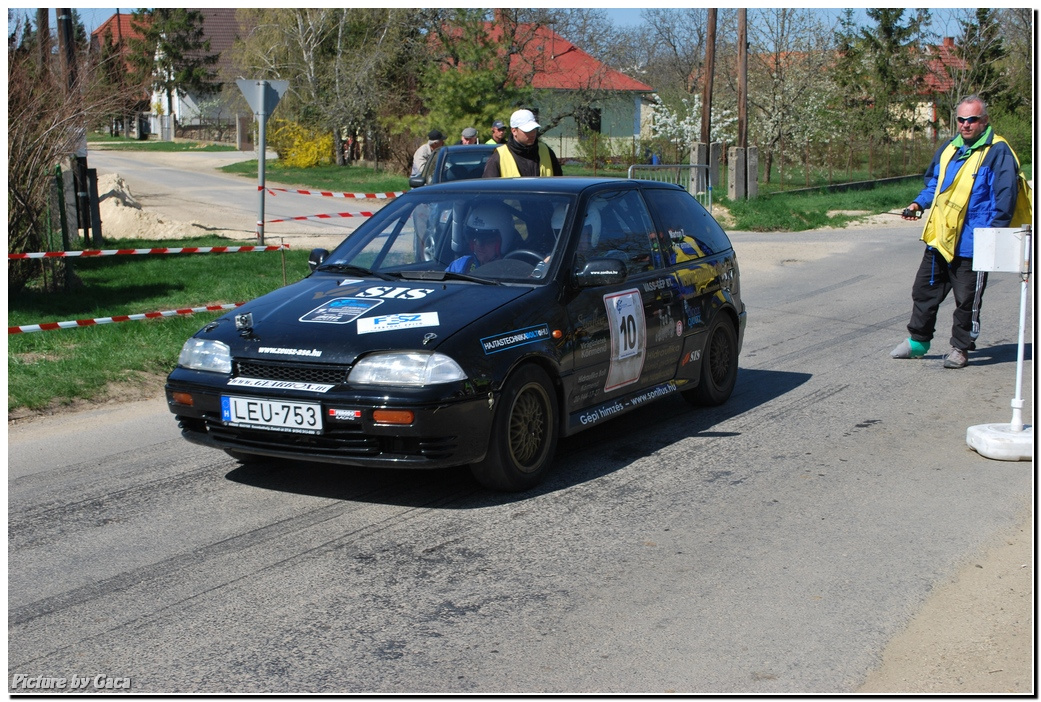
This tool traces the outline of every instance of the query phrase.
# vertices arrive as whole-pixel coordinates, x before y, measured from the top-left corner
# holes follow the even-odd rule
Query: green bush
[[[1009,114],[995,114],[990,115],[990,123],[994,129],[995,133],[1005,138],[1020,159],[1021,165],[1032,160],[1033,132],[1029,117],[1025,117],[1017,113]]]

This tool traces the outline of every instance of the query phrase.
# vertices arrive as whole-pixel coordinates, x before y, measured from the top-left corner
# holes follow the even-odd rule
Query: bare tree
[[[93,82],[93,75],[88,70],[80,70],[72,87],[51,63],[49,53],[37,51],[37,47],[8,43],[8,253],[38,250],[46,239],[49,224],[46,216],[50,190],[54,181],[55,167],[71,156],[82,139],[84,127],[119,105],[120,96],[109,94],[88,94],[82,87]],[[25,261],[9,264],[9,295],[14,295],[32,279],[38,269]],[[26,30],[22,26],[17,32],[20,36]],[[41,64],[41,56],[48,60]]]
[[[817,10],[773,8],[754,11],[748,24],[749,40],[749,102],[755,117],[752,130],[761,149],[766,183],[770,181],[776,151],[784,146],[784,141],[797,139],[803,143],[826,134],[825,104],[831,91],[826,69],[831,60],[832,30]]]

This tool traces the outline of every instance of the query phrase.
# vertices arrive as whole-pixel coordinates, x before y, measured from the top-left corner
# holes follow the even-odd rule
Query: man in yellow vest
[[[989,124],[986,103],[977,95],[962,98],[956,109],[959,134],[938,150],[925,174],[925,187],[904,212],[904,219],[916,220],[922,211],[931,207],[921,238],[926,244],[925,253],[912,286],[912,313],[907,327],[910,335],[890,353],[893,358],[920,358],[927,353],[935,330],[938,308],[952,290],[955,301],[950,350],[944,359],[943,368],[964,368],[968,363],[968,352],[974,349],[979,332],[979,313],[987,278],[986,273],[972,270],[974,228],[1001,228],[1010,226],[1016,206],[1019,164],[1017,157],[1004,139],[995,135]]]
[[[495,149],[485,166],[483,177],[559,176],[563,173],[560,164],[552,149],[538,139],[540,126],[530,110],[518,110],[512,114],[510,119],[511,135],[505,144]]]

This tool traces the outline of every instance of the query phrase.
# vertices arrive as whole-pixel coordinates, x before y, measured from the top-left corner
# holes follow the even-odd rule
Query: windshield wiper
[[[408,270],[396,272],[390,275],[399,277],[406,280],[433,280],[437,281],[452,280],[462,280],[490,285],[502,285],[501,281],[471,275],[462,273],[439,270]]]
[[[317,271],[334,271],[347,274],[378,277],[383,280],[393,280],[393,277],[387,274],[351,264],[339,263],[327,263],[317,267]]]

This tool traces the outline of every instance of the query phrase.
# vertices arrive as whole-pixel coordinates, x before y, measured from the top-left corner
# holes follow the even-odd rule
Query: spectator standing
[[[468,127],[462,130],[460,144],[465,145],[476,145],[478,142],[478,131],[473,127]]]
[[[485,144],[505,144],[507,140],[506,130],[504,122],[500,120],[496,120],[492,123],[491,130],[492,137]]]
[[[972,263],[975,228],[1001,228],[1010,226],[1016,206],[1019,167],[1017,158],[1008,143],[990,128],[986,103],[978,96],[972,95],[961,99],[956,108],[958,134],[937,151],[925,174],[925,187],[904,212],[904,219],[914,220],[921,216],[914,214],[931,207],[921,238],[926,244],[925,252],[912,286],[912,312],[907,328],[911,335],[890,352],[893,358],[920,358],[927,353],[934,334],[939,305],[953,290],[955,303],[950,350],[944,359],[943,368],[964,368],[968,363],[968,352],[974,349],[979,332],[979,314],[987,279],[987,273],[974,271]]]
[[[491,155],[485,167],[483,177],[559,176],[563,173],[560,164],[552,149],[539,140],[539,124],[530,110],[518,110],[512,114],[510,120],[511,134],[506,143],[498,147]]]
[[[419,147],[414,153],[411,176],[416,176],[422,174],[426,164],[429,159],[437,149],[444,145],[444,136],[439,130],[435,129],[428,133],[427,142]]]

